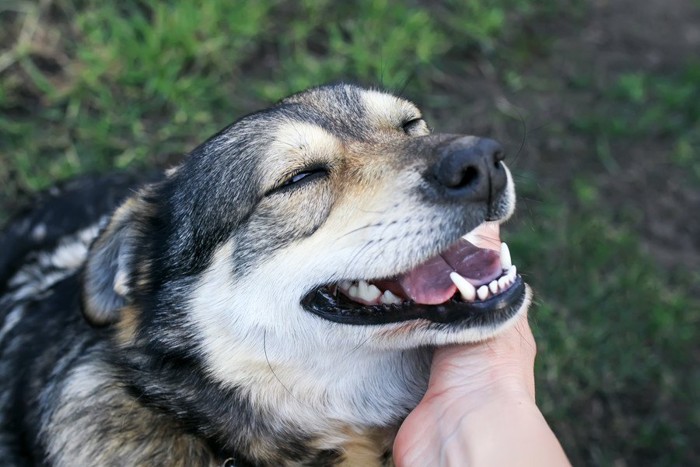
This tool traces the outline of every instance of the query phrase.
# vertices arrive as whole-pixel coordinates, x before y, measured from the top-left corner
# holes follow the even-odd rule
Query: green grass
[[[589,112],[584,112],[573,124],[577,130],[597,136],[599,142],[607,142],[614,139],[653,138],[672,141],[673,150],[670,161],[688,170],[695,183],[700,183],[700,85],[700,61],[696,58],[687,63],[684,68],[671,74],[655,74],[638,71],[621,74],[603,93],[601,101]]]
[[[18,2],[17,13],[5,12],[2,61],[6,64],[0,94],[0,128],[1,186],[7,196],[43,188],[56,180],[87,171],[149,163],[156,155],[184,152],[234,118],[306,87],[340,79],[352,80],[398,90],[425,91],[433,75],[443,73],[440,65],[450,63],[446,56],[456,57],[493,49],[500,36],[510,32],[510,27],[550,11],[534,9],[526,0],[470,1],[446,1],[431,9],[407,3],[404,7],[388,0],[357,0],[352,2],[306,1],[297,3],[263,0],[156,3],[134,1],[110,2],[57,0],[51,9],[41,9],[31,2]]]
[[[698,138],[700,130],[700,89],[697,84],[700,80],[700,61],[688,63],[685,69],[674,75],[659,75],[640,72],[625,73],[618,77],[604,96],[608,101],[609,108],[601,109],[601,112],[608,112],[613,109],[613,114],[603,118],[600,113],[593,115],[593,121],[582,120],[583,129],[616,137],[629,136],[653,135],[662,137],[679,135],[683,137]],[[591,124],[592,128],[585,128],[585,124]]]
[[[57,0],[48,3],[20,1],[0,7],[0,222],[21,199],[60,180],[80,173],[160,164],[167,155],[184,153],[237,117],[307,86],[343,79],[378,85],[414,96],[429,115],[448,107],[461,86],[469,86],[477,79],[518,95],[562,89],[557,72],[530,74],[531,64],[546,60],[552,40],[545,31],[562,21],[585,21],[588,8],[581,0],[445,0],[437,3],[358,0],[348,2],[263,0],[176,2]],[[537,292],[533,321],[539,344],[538,381],[540,403],[576,465],[612,465],[623,459],[629,465],[697,464],[700,415],[694,396],[700,385],[696,364],[700,304],[688,291],[700,289],[700,274],[662,270],[641,249],[640,241],[630,224],[621,221],[600,187],[599,172],[584,163],[569,187],[551,194],[532,181],[546,174],[547,166],[520,177],[520,219],[503,234],[512,246],[514,258]],[[604,163],[615,164],[610,147],[652,141],[669,146],[669,161],[700,181],[700,63],[689,61],[685,66],[663,76],[636,69],[619,74],[602,90],[595,87],[593,76],[577,75],[570,89],[597,96],[596,105],[582,110],[573,122],[556,122],[537,131],[542,141],[554,138],[565,148],[581,138],[593,140],[595,152]],[[431,122],[435,128],[467,118],[466,109]],[[512,117],[493,112],[494,127],[512,121]],[[588,151],[569,155],[586,159]]]
[[[697,368],[688,366],[688,356],[696,352],[700,326],[700,303],[685,294],[691,278],[672,283],[657,272],[652,261],[642,255],[634,232],[615,223],[599,209],[600,201],[590,191],[590,184],[581,183],[579,199],[571,205],[565,205],[553,198],[544,198],[534,207],[529,220],[508,237],[515,260],[535,289],[537,305],[532,314],[532,321],[538,341],[538,401],[573,458],[591,465],[613,465],[616,460],[644,459],[667,465],[681,465],[689,460],[685,455],[696,440],[700,409],[695,400],[700,374]],[[525,186],[521,188],[521,197],[538,196]],[[668,450],[660,459],[658,451],[662,446]]]

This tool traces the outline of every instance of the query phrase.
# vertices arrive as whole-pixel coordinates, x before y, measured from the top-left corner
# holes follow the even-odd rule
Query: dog
[[[47,193],[35,208],[11,221],[0,238],[0,457],[5,465],[150,465],[177,466],[392,465],[391,446],[398,427],[426,391],[432,352],[436,346],[485,340],[507,328],[528,308],[531,295],[497,230],[515,209],[514,185],[500,145],[492,139],[432,132],[414,103],[384,92],[341,83],[309,89],[236,121],[193,150],[179,165],[136,189],[132,175],[84,179]]]

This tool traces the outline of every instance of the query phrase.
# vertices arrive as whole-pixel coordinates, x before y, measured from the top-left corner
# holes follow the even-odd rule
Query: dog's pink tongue
[[[500,276],[502,272],[500,261],[500,241],[498,225],[486,223],[469,233],[469,238],[475,243],[462,239],[440,255],[430,259],[396,279],[402,289],[405,296],[420,304],[434,305],[446,302],[455,294],[456,288],[449,276],[451,272],[456,271],[476,287],[483,285]]]

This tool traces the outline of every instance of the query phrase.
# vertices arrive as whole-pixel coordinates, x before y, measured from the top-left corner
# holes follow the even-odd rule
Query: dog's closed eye
[[[316,169],[316,170],[300,172],[293,176],[284,185],[292,184],[300,182],[308,177],[312,177],[316,176],[325,175],[325,170]]]
[[[329,172],[326,166],[319,166],[317,167],[312,167],[303,169],[294,173],[285,179],[277,186],[268,192],[267,195],[298,188],[312,182],[325,178]]]
[[[404,122],[401,127],[401,128],[407,135],[412,136],[419,136],[428,134],[430,131],[425,121],[421,118],[417,118]]]

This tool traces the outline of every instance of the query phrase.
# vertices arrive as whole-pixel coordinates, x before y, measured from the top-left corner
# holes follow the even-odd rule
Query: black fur
[[[405,200],[379,200],[389,206],[365,226],[349,225],[350,234],[375,227],[376,233],[330,273],[335,281],[363,261],[382,259],[375,267],[379,278],[401,273],[443,250],[490,215],[505,216],[507,210],[495,200],[455,201],[434,188],[430,173],[446,143],[458,138],[454,135],[430,135],[426,124],[405,131],[404,124],[421,118],[417,108],[405,101],[383,101],[396,104],[396,115],[383,115],[359,87],[342,84],[314,89],[291,97],[268,109],[246,116],[197,147],[178,168],[164,176],[117,175],[81,178],[41,196],[34,209],[20,214],[0,234],[0,455],[3,465],[237,465],[337,465],[353,454],[377,465],[390,463],[391,440],[401,420],[419,400],[426,384],[431,343],[383,345],[387,338],[377,332],[375,346],[346,382],[353,386],[330,389],[319,384],[310,403],[275,374],[274,365],[299,349],[300,361],[289,365],[306,382],[321,375],[329,387],[339,382],[324,374],[360,355],[367,340],[363,338],[346,353],[341,352],[349,331],[301,309],[301,292],[279,305],[282,314],[297,306],[299,314],[273,326],[275,337],[264,326],[236,327],[259,310],[256,294],[238,303],[235,288],[275,258],[308,292],[317,285],[303,282],[312,271],[298,272],[278,256],[325,229],[344,192],[360,203],[372,202],[377,178],[390,187],[400,175],[415,181],[413,186],[395,186],[392,196],[402,190]],[[308,139],[329,138],[331,148],[323,148],[287,167],[279,163],[286,153],[269,153],[276,136],[288,124],[310,124],[315,132]],[[222,281],[221,305],[210,309],[194,302],[208,298],[198,289],[218,285]],[[241,349],[257,353],[242,358],[244,368],[216,366],[208,352],[223,361]],[[425,332],[460,333],[462,328],[415,319]],[[297,171],[322,171],[314,181],[289,187],[288,179]],[[347,232],[325,232],[328,256]],[[277,278],[272,274],[254,283],[255,293],[272,289]],[[222,336],[206,335],[212,325],[231,332]],[[368,210],[360,204],[353,213],[363,220]],[[337,351],[336,360],[324,360],[324,351]],[[508,318],[494,315],[493,326]],[[422,214],[413,204],[424,203]],[[278,352],[268,358],[268,348]]]

